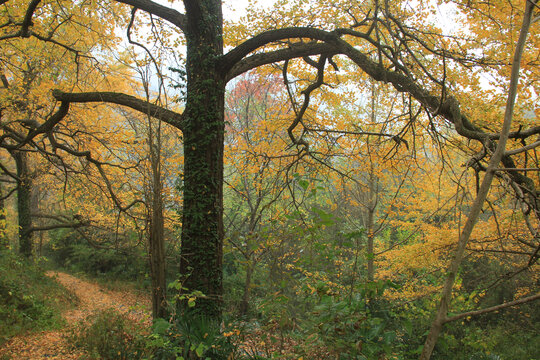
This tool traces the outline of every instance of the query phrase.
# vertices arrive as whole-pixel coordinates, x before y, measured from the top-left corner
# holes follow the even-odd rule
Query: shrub
[[[152,350],[152,359],[210,359],[214,360],[243,359],[238,353],[238,349],[233,340],[239,335],[239,331],[236,329],[221,332],[219,325],[204,317],[195,315],[185,315],[169,322],[159,318],[154,325],[154,330],[149,343]]]
[[[138,280],[148,273],[148,263],[144,250],[129,246],[120,246],[112,248],[105,248],[101,249],[90,246],[87,240],[83,238],[76,232],[64,229],[61,229],[51,233],[51,239],[46,248],[47,255],[58,265],[72,272],[81,272],[93,276],[102,276],[115,279],[130,280]]]
[[[134,323],[128,319],[122,314],[113,309],[108,309],[91,315],[77,328],[75,328],[69,339],[74,346],[85,350],[91,359],[115,360],[134,359],[141,359],[146,356],[146,342],[142,327]]]

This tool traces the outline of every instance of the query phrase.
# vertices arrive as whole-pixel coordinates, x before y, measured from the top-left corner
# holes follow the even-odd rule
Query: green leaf
[[[396,339],[396,335],[395,332],[389,331],[388,331],[383,334],[384,343],[388,344],[392,344],[395,340]]]
[[[169,322],[164,319],[160,318],[159,318],[155,320],[153,326],[153,332],[160,335],[164,335],[169,328],[170,326]]]
[[[412,334],[412,321],[411,323],[410,319],[404,319],[403,324],[404,327],[407,334]]]
[[[312,211],[316,214],[317,214],[320,220],[319,223],[323,225],[330,226],[334,225],[334,218],[333,214],[328,213],[321,209],[316,207],[312,207]]]
[[[204,353],[205,347],[203,343],[200,343],[196,349],[195,351],[198,357],[202,357],[203,353]]]
[[[299,180],[298,183],[304,190],[308,190],[307,189],[309,186],[309,182],[305,180],[301,179],[303,180]]]

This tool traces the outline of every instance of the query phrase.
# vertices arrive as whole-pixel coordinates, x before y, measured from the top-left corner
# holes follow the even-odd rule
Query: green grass
[[[0,346],[12,337],[26,332],[39,331],[61,327],[64,323],[61,314],[61,310],[75,303],[77,299],[58,283],[45,275],[42,266],[32,261],[24,259],[4,249],[0,254]]]

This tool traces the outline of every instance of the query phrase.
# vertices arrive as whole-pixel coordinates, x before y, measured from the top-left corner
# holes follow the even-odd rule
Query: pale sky
[[[230,20],[237,20],[244,15],[245,15],[248,4],[248,0],[226,0],[222,2],[223,4],[223,14],[225,19]],[[269,7],[273,5],[276,0],[265,0],[262,5],[256,0],[257,7]]]

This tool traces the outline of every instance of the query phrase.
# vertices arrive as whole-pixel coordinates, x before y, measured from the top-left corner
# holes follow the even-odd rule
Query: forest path
[[[55,279],[78,298],[78,302],[73,308],[67,309],[62,314],[67,324],[63,329],[47,331],[14,337],[0,350],[0,359],[60,359],[64,360],[79,359],[84,353],[72,349],[68,342],[67,336],[73,331],[73,327],[81,323],[90,315],[106,309],[112,308],[138,322],[145,323],[149,326],[151,322],[151,304],[149,296],[137,294],[133,291],[115,291],[109,290],[97,284],[60,272],[50,271],[46,274]]]

